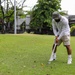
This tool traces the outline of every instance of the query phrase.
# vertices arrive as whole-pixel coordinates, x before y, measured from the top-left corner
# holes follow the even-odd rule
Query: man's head
[[[59,22],[61,17],[62,16],[58,13],[60,12],[55,11],[54,13],[53,11],[52,18],[57,22]]]

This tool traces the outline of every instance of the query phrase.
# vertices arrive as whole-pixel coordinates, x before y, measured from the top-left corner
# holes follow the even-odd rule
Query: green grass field
[[[75,37],[71,37],[71,41],[72,53],[73,61],[71,65],[68,65],[67,62],[67,53],[66,49],[63,45],[62,43],[58,48],[57,55],[57,60],[52,62],[52,63],[48,65],[48,63],[47,65],[51,52],[51,48],[53,43],[54,37],[55,36],[47,35],[42,35],[26,34],[20,34],[16,35],[6,34],[4,35],[0,35],[0,75],[75,75]]]

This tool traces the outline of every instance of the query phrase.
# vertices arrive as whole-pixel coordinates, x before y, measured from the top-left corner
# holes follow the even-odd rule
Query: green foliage
[[[14,21],[14,7],[12,7],[8,10],[8,12],[6,12],[6,14],[4,14],[5,20],[7,23],[9,19],[10,22],[13,22]],[[17,16],[20,16],[21,18],[25,18],[25,14],[24,14],[24,11],[22,9],[18,8],[17,6],[16,9],[17,11],[16,11]],[[3,13],[2,13],[2,9],[0,8],[0,18],[3,18]],[[12,15],[11,14],[12,14]],[[11,16],[10,16],[11,15]]]
[[[71,28],[73,26],[75,26],[75,24],[71,24]]]
[[[3,18],[2,10],[1,9],[1,5],[0,7],[0,18]]]
[[[72,33],[75,29],[75,23],[70,29],[70,30]]]
[[[11,14],[13,12],[13,9],[8,10],[8,13],[5,14],[6,18],[5,18],[6,22],[8,22],[8,20],[11,22],[14,20],[14,13],[12,15]],[[11,15],[11,17],[7,17]],[[9,19],[10,19],[10,20]]]
[[[17,13],[16,11],[17,16],[20,16],[20,18],[25,18],[26,15],[25,15],[23,10],[17,7]]]
[[[34,6],[31,17],[31,21],[30,25],[31,23],[31,28],[38,29],[39,28],[43,28],[44,24],[46,27],[51,27],[52,26],[51,22],[52,24],[52,13],[55,11],[59,11],[57,10],[62,8],[60,8],[60,4],[61,0],[38,0],[37,5]]]

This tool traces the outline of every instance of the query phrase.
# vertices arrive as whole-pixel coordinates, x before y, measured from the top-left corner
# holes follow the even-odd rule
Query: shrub
[[[71,34],[75,29],[75,26],[72,26],[70,30]]]

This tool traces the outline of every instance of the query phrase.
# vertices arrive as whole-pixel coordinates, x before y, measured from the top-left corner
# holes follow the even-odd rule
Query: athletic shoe
[[[53,60],[56,60],[56,53],[54,53],[53,58]]]
[[[68,58],[68,60],[67,64],[72,64],[72,58]]]
[[[49,60],[50,61],[56,60],[56,53],[52,53],[52,54]]]

